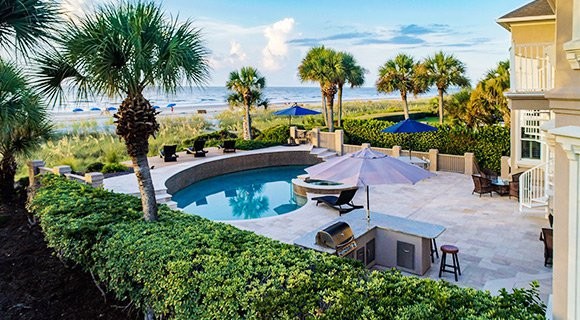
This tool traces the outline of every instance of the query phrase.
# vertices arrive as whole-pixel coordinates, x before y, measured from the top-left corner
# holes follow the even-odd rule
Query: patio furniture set
[[[506,196],[507,194],[510,198],[512,197],[519,198],[519,178],[522,173],[513,174],[511,177],[511,181],[502,179],[497,176],[490,175],[480,171],[480,174],[473,174],[472,176],[474,188],[471,194],[478,193],[481,198],[481,195],[489,193],[491,198],[493,192],[495,192],[501,196]]]

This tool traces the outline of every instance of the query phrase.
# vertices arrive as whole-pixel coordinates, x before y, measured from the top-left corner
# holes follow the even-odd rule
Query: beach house
[[[497,22],[511,33],[511,57],[510,61],[511,89],[506,93],[511,111],[511,156],[509,162],[512,173],[524,171],[520,178],[520,209],[543,209],[554,216],[553,296],[549,315],[556,319],[580,319],[580,133],[580,0],[535,0],[499,18]]]

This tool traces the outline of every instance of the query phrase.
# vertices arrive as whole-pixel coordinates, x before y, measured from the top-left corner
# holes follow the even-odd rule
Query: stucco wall
[[[511,25],[512,41],[517,44],[536,43],[553,42],[555,37],[555,22],[544,22],[532,23],[528,22],[526,23],[515,23]]]

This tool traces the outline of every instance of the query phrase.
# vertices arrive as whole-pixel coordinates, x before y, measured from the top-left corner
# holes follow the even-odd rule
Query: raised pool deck
[[[526,215],[518,212],[516,200],[498,196],[494,192],[493,197],[472,195],[473,183],[470,176],[455,173],[437,172],[437,176],[420,182],[414,185],[383,185],[370,187],[371,210],[399,217],[412,219],[444,226],[447,230],[437,238],[438,245],[453,244],[459,248],[459,259],[462,270],[458,285],[472,288],[490,290],[493,294],[502,288],[516,288],[529,287],[529,283],[534,280],[539,281],[541,296],[545,302],[552,289],[552,269],[544,267],[543,244],[539,239],[540,228],[549,226],[547,220],[542,217]],[[323,205],[316,206],[314,201],[308,201],[305,206],[293,212],[279,216],[252,220],[228,221],[227,223],[283,242],[292,244],[298,238],[321,227],[338,217],[337,211]],[[225,155],[217,154],[180,162],[152,170],[152,175],[156,188],[166,188],[163,182],[176,173],[189,167],[224,157],[240,156],[247,153],[255,154],[293,150],[305,152],[309,150],[310,146],[278,147]],[[138,192],[137,183],[133,174],[114,178],[105,179],[105,187],[116,192],[133,193]],[[431,269],[423,277],[438,279],[438,264],[441,260],[436,260]],[[357,192],[354,201],[358,204],[365,203],[365,194],[362,189]],[[443,278],[454,282],[451,275]]]

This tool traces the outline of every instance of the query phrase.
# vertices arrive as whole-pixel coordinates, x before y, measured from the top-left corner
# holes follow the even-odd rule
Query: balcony
[[[518,44],[512,43],[510,53],[511,93],[540,93],[552,89],[554,85],[555,60],[554,51],[554,47],[552,43],[540,43]]]

